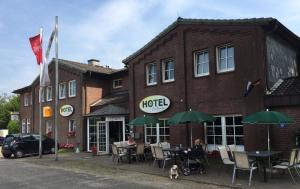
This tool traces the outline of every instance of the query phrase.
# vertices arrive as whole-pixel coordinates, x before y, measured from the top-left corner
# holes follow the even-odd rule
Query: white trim
[[[147,86],[150,86],[157,85],[157,68],[156,63],[148,63],[146,66],[146,82]],[[156,81],[151,83],[149,83],[149,66],[151,65],[155,65],[155,75]]]
[[[227,44],[216,47],[216,57],[217,69],[217,73],[221,73],[234,71],[235,69],[235,56],[234,45],[233,45],[229,43],[230,44]],[[222,48],[226,48],[226,69],[220,70],[219,65],[219,57],[220,49]],[[228,48],[232,48],[231,47],[233,48],[233,68],[227,68],[228,66]]]
[[[115,89],[124,87],[123,86],[123,80],[120,78],[118,79],[113,80],[113,88]],[[118,82],[116,81],[121,81],[121,85],[117,85],[116,87],[115,82]]]
[[[68,97],[76,97],[76,91],[77,93],[76,89],[77,91],[77,85],[76,87],[77,83],[76,80],[70,80],[68,83]],[[71,93],[73,89],[74,94],[71,94]]]
[[[66,82],[61,82],[63,83],[59,83],[58,90],[59,95],[58,93],[59,99],[65,99],[66,97],[66,91],[67,85],[66,87]],[[60,94],[61,90],[61,86],[64,86],[64,96],[61,96],[61,92]]]
[[[210,71],[209,66],[210,66],[209,55],[209,50],[207,49],[203,50],[194,52],[194,76],[197,77],[201,77],[210,75]],[[199,74],[197,73],[198,69],[198,55],[202,55],[200,54],[204,55],[206,52],[208,55],[208,61],[200,64],[206,64],[207,62],[208,66],[208,72],[206,73],[201,73]]]
[[[52,91],[52,86],[48,86],[47,88],[46,86],[46,101],[52,101],[52,94],[53,94]],[[51,97],[50,95],[51,98],[49,98],[49,94],[51,94]]]
[[[87,151],[90,152],[91,152],[90,146],[90,142],[89,137],[90,136],[89,129],[90,125],[89,127],[89,119],[91,118],[87,118]]]
[[[171,82],[175,81],[175,63],[174,59],[170,58],[169,59],[165,59],[161,61],[162,69],[162,82],[165,83]],[[167,63],[172,63],[173,65],[173,78],[171,79],[167,79],[166,81],[165,77],[165,73],[166,71],[165,68],[165,64]],[[172,71],[172,69],[169,70]]]

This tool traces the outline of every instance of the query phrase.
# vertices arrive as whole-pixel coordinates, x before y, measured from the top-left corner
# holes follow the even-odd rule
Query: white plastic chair
[[[153,164],[154,167],[155,162],[161,160],[159,161],[163,161],[163,170],[165,167],[165,162],[170,160],[172,159],[164,155],[162,147],[154,146],[155,156],[155,157]]]
[[[219,146],[218,149],[220,153],[221,158],[224,164],[227,165],[234,165],[234,163],[229,157],[227,150],[225,146]]]
[[[289,159],[289,161],[287,162],[282,162],[272,167],[272,168],[277,169],[284,170],[288,170],[289,173],[293,182],[294,184],[295,182],[295,180],[291,172],[291,169],[294,168],[300,179],[300,175],[296,167],[296,161],[298,161],[298,157],[296,157],[297,149],[293,149],[290,154]]]
[[[116,158],[117,158],[117,162],[118,164],[121,159],[122,161],[122,157],[126,156],[128,154],[120,152],[118,149],[117,145],[113,144],[112,145],[112,159],[114,163],[115,159]]]
[[[251,185],[253,169],[254,170],[258,169],[257,168],[257,166],[255,166],[256,162],[249,163],[248,154],[247,156],[246,152],[241,152],[235,151],[233,152],[234,156],[235,163],[234,167],[232,179],[232,185],[234,182],[236,174],[236,170],[243,170],[250,171],[249,180],[248,186],[250,187]]]

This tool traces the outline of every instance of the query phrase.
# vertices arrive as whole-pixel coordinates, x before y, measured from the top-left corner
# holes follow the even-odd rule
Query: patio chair
[[[145,145],[143,144],[137,144],[136,148],[136,152],[133,154],[132,155],[136,157],[136,160],[139,160],[137,159],[141,160],[141,158],[146,159],[144,151],[145,147]]]
[[[248,157],[247,153],[246,152],[242,152],[234,151],[233,153],[235,162],[234,167],[232,179],[232,183],[233,185],[235,178],[237,169],[238,170],[243,170],[250,171],[249,180],[248,186],[250,187],[251,186],[252,176],[253,170],[255,170],[257,169],[256,162],[254,162],[250,163]]]
[[[300,173],[300,150],[298,147],[297,154],[297,155],[295,159],[295,168],[298,173]]]
[[[300,179],[300,175],[296,167],[296,162],[298,158],[297,156],[296,158],[297,153],[297,149],[293,149],[290,153],[289,160],[288,162],[282,162],[276,165],[272,166],[273,169],[288,170],[289,173],[294,184],[295,182],[295,180],[291,172],[291,169],[294,168]]]
[[[121,159],[122,161],[122,157],[126,156],[126,153],[121,153],[123,152],[119,151],[117,145],[113,144],[112,145],[112,158],[113,162],[115,162],[115,158],[117,158],[117,162],[118,164]]]
[[[229,157],[227,150],[225,146],[219,146],[218,149],[220,153],[221,158],[224,164],[227,165],[233,165],[235,164]]]
[[[157,146],[162,147],[163,150],[167,150],[171,148],[171,146],[169,142],[161,142],[157,144],[159,145]],[[163,151],[164,155],[167,156],[171,156],[171,155],[170,151]]]
[[[163,161],[163,170],[165,167],[165,162],[170,160],[172,159],[164,155],[162,147],[156,146],[154,146],[155,156],[154,162],[153,163],[153,167],[156,161]]]
[[[234,157],[233,154],[234,151],[237,151],[237,146],[234,144],[230,144],[232,145],[226,145],[227,149],[230,153],[231,156],[231,160],[235,160],[232,158]]]

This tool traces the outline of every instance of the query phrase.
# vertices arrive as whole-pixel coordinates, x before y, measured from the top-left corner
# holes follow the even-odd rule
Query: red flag
[[[29,38],[32,49],[36,57],[37,61],[38,64],[42,64],[43,63],[42,54],[42,42],[40,34],[37,34],[39,35]]]

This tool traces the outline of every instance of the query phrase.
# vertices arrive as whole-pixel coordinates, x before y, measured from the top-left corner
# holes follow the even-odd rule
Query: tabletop
[[[281,151],[250,151],[246,153],[249,155],[247,156],[258,157],[268,157],[282,153]]]

